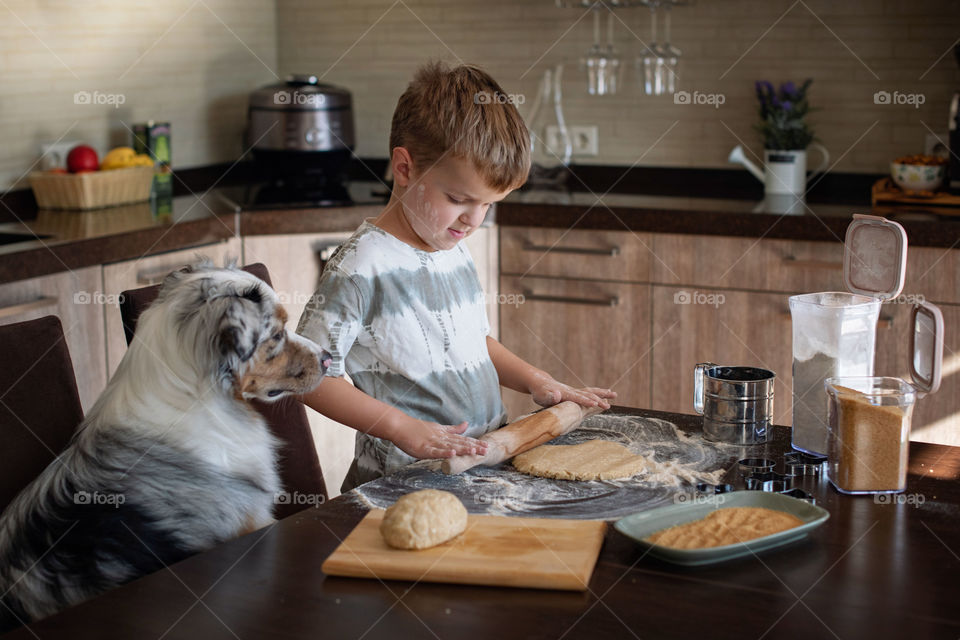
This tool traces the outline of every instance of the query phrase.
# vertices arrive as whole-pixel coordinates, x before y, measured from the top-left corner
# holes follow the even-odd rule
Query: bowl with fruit
[[[946,159],[930,155],[912,155],[898,158],[890,164],[891,176],[894,181],[903,191],[927,193],[931,195],[942,185],[946,174]]]
[[[66,166],[30,173],[30,183],[39,207],[46,209],[90,209],[149,200],[155,170],[153,160],[144,154],[138,154],[130,147],[120,147],[110,150],[101,160],[95,149],[88,145],[81,144],[71,149],[66,158]]]

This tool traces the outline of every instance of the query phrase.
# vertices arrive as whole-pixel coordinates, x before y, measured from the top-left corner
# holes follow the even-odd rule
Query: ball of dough
[[[466,529],[468,513],[461,501],[452,493],[431,489],[426,489],[402,496],[391,506],[387,509],[380,526],[380,532],[386,543],[393,547],[403,549],[424,549],[438,545],[457,536]]]

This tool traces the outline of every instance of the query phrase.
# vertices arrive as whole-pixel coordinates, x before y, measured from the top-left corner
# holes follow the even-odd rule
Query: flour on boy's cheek
[[[416,234],[425,245],[438,250],[452,248],[457,242],[448,238],[447,225],[440,219],[444,216],[440,207],[433,203],[428,195],[427,187],[423,184],[418,184],[412,189],[413,193],[412,203],[405,203],[404,210],[411,226]]]

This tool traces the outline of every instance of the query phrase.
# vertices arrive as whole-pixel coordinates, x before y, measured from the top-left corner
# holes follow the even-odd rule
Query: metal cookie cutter
[[[802,500],[815,505],[816,501],[814,497],[803,490],[798,488],[795,488],[788,491],[781,492],[782,494]]]
[[[784,455],[784,465],[787,473],[796,476],[821,476],[824,464],[827,460],[826,456],[813,455],[800,452],[791,452]]]
[[[780,474],[773,472],[751,474],[745,478],[745,482],[747,490],[756,490],[781,493],[791,490],[796,476],[784,474]]]
[[[753,474],[771,472],[775,469],[775,460],[760,458],[746,458],[738,461],[739,474],[747,476]]]
[[[710,494],[719,494],[731,492],[735,489],[731,484],[722,484],[714,485],[707,483],[698,483],[696,486],[697,493],[709,495]]]

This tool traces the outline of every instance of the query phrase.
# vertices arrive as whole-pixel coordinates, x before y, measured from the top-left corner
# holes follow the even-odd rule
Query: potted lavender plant
[[[813,132],[805,119],[810,110],[806,95],[813,79],[808,79],[798,87],[792,82],[783,82],[777,91],[769,81],[759,81],[754,84],[760,107],[759,112],[761,123],[755,127],[764,139],[764,172],[751,164],[744,156],[739,146],[731,155],[731,160],[743,163],[757,178],[764,182],[766,194],[786,194],[799,195],[804,193],[807,181],[807,148],[813,146],[821,151],[824,159],[814,172],[824,171],[829,162],[829,154],[823,146],[815,142]]]

